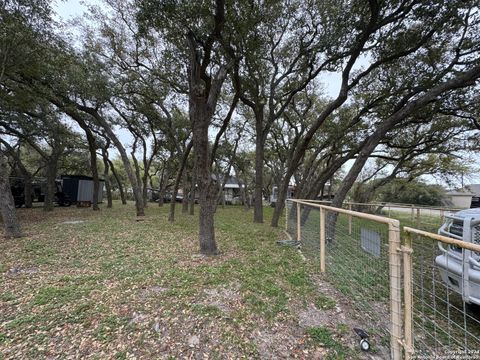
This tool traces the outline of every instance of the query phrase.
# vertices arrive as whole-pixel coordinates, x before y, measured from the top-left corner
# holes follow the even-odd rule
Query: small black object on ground
[[[368,340],[369,335],[362,329],[358,328],[353,328],[354,332],[361,338],[360,341],[360,347],[362,351],[369,351],[370,349],[370,344]]]

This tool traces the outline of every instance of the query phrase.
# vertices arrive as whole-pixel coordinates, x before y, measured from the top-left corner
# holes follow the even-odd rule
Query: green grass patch
[[[328,348],[329,352],[326,354],[325,359],[332,360],[336,360],[351,359],[358,358],[358,354],[356,352],[335,339],[336,333],[325,327],[313,327],[306,330],[309,337],[309,346],[318,346]]]
[[[336,301],[331,298],[325,295],[319,295],[315,300],[315,305],[318,309],[325,310],[330,310],[335,308],[336,306]]]
[[[200,315],[207,316],[215,317],[223,315],[222,314],[222,312],[217,306],[213,305],[206,305],[196,304],[192,306],[192,308],[193,312]]]
[[[25,315],[21,315],[16,317],[12,320],[6,323],[5,326],[6,329],[13,329],[21,327],[27,325],[31,325],[37,323],[39,319],[39,316],[31,314],[27,314]]]
[[[102,342],[109,342],[113,340],[118,332],[118,328],[125,327],[128,323],[128,319],[120,317],[116,315],[109,315],[100,322],[100,324],[94,333],[94,337],[98,340]]]
[[[34,297],[32,301],[33,305],[62,305],[66,303],[74,301],[79,300],[88,295],[89,291],[88,289],[82,288],[76,285],[67,285],[63,287],[53,287],[49,286],[40,289]]]
[[[16,297],[13,293],[9,292],[5,292],[1,294],[0,295],[0,301],[4,302],[8,302],[13,301],[17,298]]]
[[[337,342],[333,339],[333,334],[328,328],[324,327],[312,327],[307,329],[307,333],[311,341],[315,343],[317,345],[319,345],[323,347],[332,347],[337,346]]]

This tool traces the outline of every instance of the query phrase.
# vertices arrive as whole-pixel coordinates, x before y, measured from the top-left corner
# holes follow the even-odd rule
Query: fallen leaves
[[[99,358],[144,359],[178,357],[183,359],[296,358],[320,358],[328,352],[320,348],[310,346],[298,317],[308,304],[315,302],[315,290],[302,270],[305,264],[294,250],[277,248],[274,241],[281,236],[280,231],[261,224],[252,224],[248,213],[237,207],[219,209],[216,215],[217,239],[222,253],[216,257],[199,256],[196,223],[189,215],[179,214],[175,223],[169,223],[166,216],[167,208],[149,207],[143,222],[132,221],[133,206],[117,206],[97,212],[76,208],[59,208],[47,214],[40,209],[24,209],[18,212],[28,237],[3,243],[0,255],[0,268],[3,294],[0,300],[0,353],[6,359],[33,359],[37,358],[92,359]]]

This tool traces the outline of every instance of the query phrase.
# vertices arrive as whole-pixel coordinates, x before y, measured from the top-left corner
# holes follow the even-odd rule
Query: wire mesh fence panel
[[[366,330],[372,338],[372,343],[383,346],[388,349],[389,345],[390,320],[389,299],[389,256],[388,225],[331,211],[326,211],[326,272],[327,278],[345,297],[351,301],[351,306],[356,310],[358,325]]]
[[[297,204],[290,200],[287,200],[287,231],[294,240],[300,241],[301,251],[304,256],[315,263],[318,263],[320,252],[320,211],[318,207],[304,204]],[[300,232],[298,226],[300,223]],[[300,238],[297,237],[300,233]]]
[[[473,252],[463,247],[467,243],[460,241],[455,245],[448,244],[438,240],[437,234],[426,235],[412,234],[412,289],[413,305],[412,314],[415,357],[425,356],[435,358],[442,356],[475,356],[467,358],[480,358],[480,307],[474,303],[480,304],[480,298],[476,299],[480,294],[480,268],[473,264]]]
[[[300,216],[301,234],[301,250],[305,257],[310,260],[317,264],[319,263],[320,251],[320,209],[316,207],[306,205],[302,205],[302,211]]]
[[[286,203],[286,223],[287,227],[286,231],[292,238],[296,240],[297,228],[297,205],[292,202],[293,201],[287,200]]]

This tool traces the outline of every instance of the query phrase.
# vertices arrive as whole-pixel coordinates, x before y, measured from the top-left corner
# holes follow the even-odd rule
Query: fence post
[[[299,203],[297,203],[297,241],[301,242],[301,204]]]
[[[413,272],[412,267],[412,254],[413,250],[412,245],[412,235],[407,231],[405,238],[405,245],[403,248],[403,270],[404,292],[404,333],[405,355],[405,360],[410,360],[414,350],[413,347],[413,335],[412,331],[413,313],[413,305],[412,282],[412,276]]]
[[[417,212],[416,217],[417,215],[416,222],[416,226],[419,230],[420,226],[420,208],[417,208]]]
[[[443,225],[444,219],[444,211],[442,208],[440,211],[441,222]]]
[[[353,234],[352,233],[352,216],[350,213],[348,216],[348,224],[349,228],[348,226],[349,235]],[[353,205],[349,204],[349,208],[348,208],[351,212],[352,210],[352,206]]]
[[[400,360],[402,356],[402,349],[401,344],[403,336],[402,331],[402,309],[401,305],[402,299],[401,276],[402,267],[401,260],[401,256],[399,250],[401,245],[400,240],[400,235],[399,220],[392,220],[389,224],[389,266],[390,288],[390,315],[391,337],[390,343],[392,360]]]
[[[411,219],[413,222],[414,218],[414,206],[415,205],[411,204]]]
[[[325,218],[325,209],[322,207],[320,207],[320,270],[323,274],[325,271],[325,246],[326,239]]]

